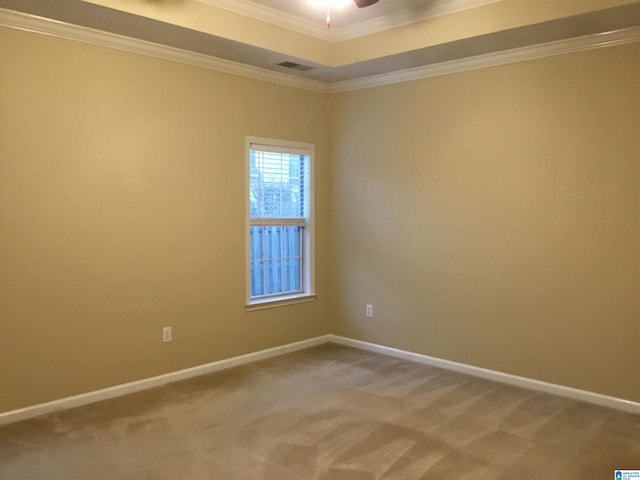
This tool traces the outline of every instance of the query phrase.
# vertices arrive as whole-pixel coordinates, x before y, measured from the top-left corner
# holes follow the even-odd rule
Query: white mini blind
[[[310,156],[308,152],[284,147],[278,147],[278,152],[274,147],[251,144],[250,155],[250,218],[298,218],[302,219],[307,217],[308,207],[308,168]]]
[[[309,156],[311,152],[307,149],[303,148],[296,148],[296,147],[261,144],[260,143],[250,142],[250,149],[254,151],[266,152],[275,153],[280,153],[305,156]]]

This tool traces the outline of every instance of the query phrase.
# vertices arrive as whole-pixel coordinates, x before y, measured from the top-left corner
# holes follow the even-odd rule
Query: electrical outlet
[[[163,343],[171,342],[172,340],[172,328],[173,327],[169,326],[167,327],[163,327],[162,334],[162,339]]]
[[[373,305],[367,303],[365,313],[366,313],[366,317],[373,317]]]

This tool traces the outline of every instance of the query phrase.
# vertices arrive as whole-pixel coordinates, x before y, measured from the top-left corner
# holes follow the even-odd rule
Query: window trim
[[[247,311],[253,311],[312,301],[316,298],[315,287],[315,152],[315,145],[308,143],[260,137],[249,136],[245,138],[245,187],[244,191],[245,201],[245,306]],[[250,213],[250,152],[252,144],[264,146],[283,153],[297,153],[302,152],[309,157],[308,175],[309,179],[309,196],[308,217],[304,221],[302,249],[303,265],[302,291],[294,294],[289,293],[251,299],[251,257],[250,238],[251,226],[257,226],[252,220]],[[298,223],[283,219],[282,220],[274,219],[274,221],[283,221],[277,224]]]

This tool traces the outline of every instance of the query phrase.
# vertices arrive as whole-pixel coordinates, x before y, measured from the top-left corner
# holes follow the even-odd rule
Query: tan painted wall
[[[335,97],[333,211],[336,311],[341,314],[339,334],[487,368],[640,401],[640,119],[640,44],[635,44],[343,94]],[[374,317],[365,319],[365,303],[374,303]]]
[[[329,333],[327,259],[329,164],[329,107],[323,95],[87,45],[13,30],[0,28],[0,411],[5,411]],[[244,313],[244,142],[245,134],[310,142],[316,144],[317,246],[317,302],[264,311]],[[161,327],[173,325],[174,342],[161,344]]]
[[[631,45],[338,95],[331,97],[87,45],[0,28],[0,406],[5,411],[332,332],[431,355],[640,401],[639,337],[640,206],[639,45]],[[317,149],[317,302],[252,313],[244,312],[243,140],[246,134],[313,142]],[[160,335],[162,325],[174,326],[174,342],[162,345]],[[375,305],[374,319],[363,317],[367,301]]]

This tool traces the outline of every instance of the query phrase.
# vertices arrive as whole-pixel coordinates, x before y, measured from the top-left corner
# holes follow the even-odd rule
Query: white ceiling
[[[640,25],[640,0],[618,6],[571,16],[560,16],[552,20],[496,30],[417,48],[410,48],[392,53],[332,66],[293,56],[278,48],[265,48],[262,42],[249,43],[212,32],[200,31],[99,5],[95,1],[69,0],[0,0],[0,7],[67,23],[181,49],[289,75],[330,83],[357,79],[482,55],[578,37],[616,31]],[[338,40],[325,37],[326,42],[337,42],[342,35],[353,38],[372,32],[420,21],[426,18],[474,8],[491,3],[506,4],[512,0],[380,0],[378,4],[362,9],[350,6],[341,11],[334,12],[334,26],[329,33],[323,28],[324,16],[304,0],[126,0],[179,11],[190,3],[200,2],[295,31],[303,31],[311,37],[321,35],[337,35]],[[307,71],[289,70],[277,65],[284,61],[291,61],[312,67]],[[428,32],[429,25],[420,24],[421,32]],[[395,32],[386,32],[391,38],[395,38]],[[562,4],[568,0],[554,0]]]
[[[381,0],[377,3],[364,8],[358,8],[352,0],[340,0],[347,5],[331,9],[331,29],[325,28],[326,10],[322,5],[323,0],[196,0],[202,3],[227,10],[330,41],[341,41],[414,23],[434,17],[453,13],[503,1],[504,0]],[[138,0],[150,2],[178,3],[185,0]]]
[[[432,3],[434,0],[383,0],[378,3],[366,8],[358,9],[353,2],[349,2],[346,7],[338,8],[333,8],[332,13],[334,27],[340,27],[368,20],[372,18],[393,14],[403,10],[410,9],[417,5]],[[267,8],[312,21],[318,22],[322,24],[324,20],[325,12],[323,8],[316,5],[310,0],[253,0],[251,3]]]
[[[339,8],[333,8],[331,13],[332,19],[332,28],[343,28],[358,23],[369,21],[375,18],[385,17],[402,13],[409,17],[434,7],[438,3],[442,3],[442,0],[380,0],[378,3],[365,8],[357,8],[354,2],[348,1],[347,6]],[[274,10],[281,13],[293,16],[323,25],[325,19],[326,11],[311,0],[233,0],[237,4],[244,2],[254,4],[258,7]],[[214,0],[202,0],[215,5],[221,3]]]
[[[357,8],[354,2],[349,1],[346,7],[336,8],[334,10],[336,18],[340,17],[341,21],[347,24],[351,24],[376,17],[394,14],[401,11],[421,8],[433,3],[436,0],[381,0],[377,4],[364,8]],[[310,0],[252,0],[252,3],[304,18],[312,19],[322,18],[323,12],[323,8],[316,5],[319,2]]]

